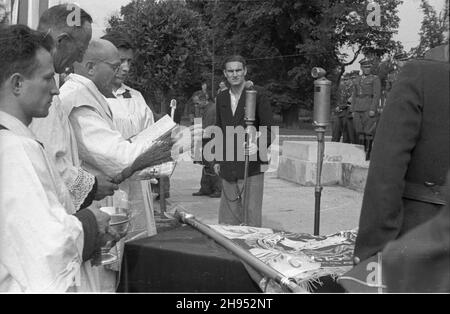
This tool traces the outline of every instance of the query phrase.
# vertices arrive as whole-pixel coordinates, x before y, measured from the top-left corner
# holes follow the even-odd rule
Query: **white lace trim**
[[[78,168],[78,173],[77,177],[72,185],[68,187],[69,190],[72,197],[72,200],[75,207],[76,211],[80,210],[80,207],[84,202],[86,198],[91,191],[95,183],[95,176],[94,176],[81,168]]]

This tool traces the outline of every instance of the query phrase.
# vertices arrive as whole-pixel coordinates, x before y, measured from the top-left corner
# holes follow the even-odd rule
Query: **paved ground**
[[[263,227],[267,227],[287,231],[313,233],[314,219],[314,206],[315,200],[313,187],[303,187],[277,178],[276,173],[267,173],[265,179],[265,184],[263,208]],[[188,161],[178,163],[171,179],[170,199],[168,199],[169,210],[175,206],[180,206],[194,215],[199,220],[208,224],[218,224],[218,208],[220,199],[214,199],[207,197],[195,197],[191,194],[198,191],[202,168]],[[320,234],[330,234],[338,231],[352,229],[357,227],[362,199],[362,193],[344,188],[338,187],[325,187],[322,196],[322,205]],[[158,202],[155,202],[155,210],[159,210]]]

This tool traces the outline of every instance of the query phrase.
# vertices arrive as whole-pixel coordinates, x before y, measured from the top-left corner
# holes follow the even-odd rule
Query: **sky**
[[[398,34],[394,35],[394,40],[400,41],[404,47],[405,51],[408,52],[412,48],[418,46],[420,39],[419,33],[421,26],[423,15],[420,6],[421,0],[403,0],[403,4],[399,8],[400,26],[399,24]],[[435,8],[439,13],[444,8],[445,0],[428,0],[429,4]],[[360,69],[359,62],[364,56],[360,56],[354,64],[346,68],[346,72]]]
[[[394,40],[399,40],[404,46],[406,51],[408,51],[419,44],[419,35],[418,35],[421,25],[423,15],[420,9],[420,0],[403,0],[403,4],[399,8],[400,25],[398,34],[394,36]],[[121,6],[128,4],[131,0],[75,0],[80,6],[91,14],[94,20],[93,31],[93,38],[100,38],[104,33],[105,26],[107,25],[107,19],[114,14],[119,12]],[[440,12],[444,7],[445,0],[428,0],[431,5]],[[352,66],[348,67],[347,71],[359,69],[359,65],[356,61]]]
[[[420,7],[420,0],[405,0],[399,11],[399,16],[401,20],[399,29],[399,33],[394,39],[401,41],[407,52],[409,49],[418,45],[419,43],[419,33],[423,16]],[[444,8],[445,0],[428,0],[430,4],[439,12]]]

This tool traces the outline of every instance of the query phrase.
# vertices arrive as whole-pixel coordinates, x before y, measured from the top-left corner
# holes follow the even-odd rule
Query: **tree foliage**
[[[2,1],[0,1],[0,26],[8,23],[8,18],[7,14],[6,7]]]
[[[354,62],[361,53],[373,51],[380,54],[400,46],[391,39],[398,26],[397,8],[402,0],[377,0],[381,8],[381,22],[379,26],[368,26],[367,17],[371,12],[367,10],[368,1],[364,0],[259,0],[196,0],[174,1],[136,0],[122,9],[122,16],[110,19],[111,29],[118,29],[127,32],[138,47],[139,57],[132,83],[151,94],[159,90],[161,94],[184,92],[188,97],[202,79],[213,79],[216,86],[222,78],[222,60],[229,54],[241,54],[248,60],[248,79],[265,88],[271,100],[274,111],[281,114],[288,125],[296,124],[299,109],[311,110],[313,98],[313,80],[310,74],[313,67],[319,66],[325,68],[337,88],[346,67]],[[345,47],[353,48],[353,56],[342,53]]]
[[[201,14],[211,29],[215,40],[214,54],[218,60],[229,54],[241,53],[249,62],[249,78],[267,90],[275,112],[283,114],[285,122],[296,122],[296,117],[300,108],[308,109],[312,107],[313,80],[310,74],[313,67],[320,66],[326,69],[337,87],[346,67],[354,62],[363,49],[378,49],[381,53],[399,46],[391,38],[399,23],[397,8],[401,1],[397,0],[378,0],[381,7],[381,25],[377,27],[369,26],[366,18],[368,14],[366,1],[362,0],[343,1],[339,0],[322,0],[310,1],[306,0],[214,1],[187,0],[188,6]],[[352,46],[356,52],[349,62],[348,56],[341,53],[344,46]],[[356,12],[359,19],[348,18],[350,12]]]
[[[427,0],[421,0],[421,6],[424,16],[422,22],[421,28],[419,33],[420,37],[420,41],[419,45],[411,50],[411,54],[416,57],[423,57],[426,51],[437,46],[449,43],[448,34],[449,36],[449,0],[446,0],[444,9],[439,15],[436,11],[428,2]]]
[[[106,32],[117,31],[126,33],[134,45],[137,57],[133,67],[133,72],[129,83],[142,91],[145,97],[152,102],[157,110],[163,104],[167,104],[169,97],[179,97],[187,94],[202,80],[201,73],[207,71],[201,64],[210,59],[206,43],[209,31],[198,13],[186,7],[182,1],[160,1],[150,0],[142,1],[136,0],[121,8],[121,15],[112,17]]]

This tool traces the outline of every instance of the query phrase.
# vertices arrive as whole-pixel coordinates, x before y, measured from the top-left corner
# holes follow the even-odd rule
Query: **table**
[[[138,240],[126,244],[122,266],[121,283],[117,292],[124,292],[173,293],[177,292],[186,293],[257,293],[262,291],[250,276],[242,262],[232,254],[214,241],[190,226],[177,225],[152,237]],[[345,292],[332,278],[322,278],[323,285],[317,288],[315,292]]]

